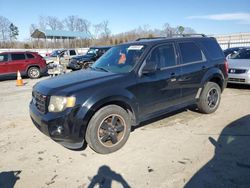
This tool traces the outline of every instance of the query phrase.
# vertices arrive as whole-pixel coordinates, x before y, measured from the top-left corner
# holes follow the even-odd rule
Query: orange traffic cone
[[[16,85],[19,86],[23,86],[24,85],[23,82],[20,72],[18,70],[17,75]]]

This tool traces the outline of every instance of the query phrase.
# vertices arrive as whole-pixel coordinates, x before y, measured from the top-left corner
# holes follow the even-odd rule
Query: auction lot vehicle
[[[234,48],[229,48],[223,51],[225,56],[225,57],[229,57],[231,55],[235,54],[241,50],[245,48],[246,47],[232,47]]]
[[[229,68],[228,81],[229,83],[246,84],[250,84],[250,48],[246,48],[241,50],[237,53],[231,56],[228,60]]]
[[[131,126],[139,125],[142,122],[175,110],[192,104],[196,104],[200,112],[208,114],[216,111],[220,103],[221,93],[226,85],[228,74],[227,62],[221,49],[215,39],[201,35],[184,35],[180,37],[170,38],[157,38],[139,39],[133,42],[119,45],[112,48],[100,58],[88,69],[74,72],[46,80],[40,82],[34,86],[32,94],[33,96],[29,106],[31,119],[37,128],[57,142],[68,148],[74,149],[83,147],[84,140],[95,151],[99,153],[105,154],[113,152],[121,148],[126,142],[130,134]]]
[[[39,54],[35,52],[2,52],[4,53],[0,53],[0,77],[11,77],[16,76],[18,70],[19,72],[20,70],[21,75],[27,76],[33,79],[38,78],[47,71],[46,61]]]
[[[85,55],[76,56],[72,58],[71,59],[68,65],[69,68],[73,70],[79,70],[83,68],[87,68],[103,55],[103,54],[111,48],[110,46],[101,46],[97,47],[91,47]]]
[[[64,66],[68,66],[68,62],[69,62],[71,58],[78,55],[78,53],[76,49],[58,49],[60,50],[55,50],[49,55],[51,56],[45,56],[44,59],[45,59],[47,64],[55,63],[53,62],[57,61],[58,56],[60,59],[60,63],[64,65]]]

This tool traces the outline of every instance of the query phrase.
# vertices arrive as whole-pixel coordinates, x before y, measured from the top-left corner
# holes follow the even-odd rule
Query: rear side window
[[[34,55],[27,53],[29,54],[26,54],[28,59],[36,58],[33,56]]]
[[[202,53],[198,46],[193,42],[182,42],[184,43],[179,43],[180,50],[182,58],[182,64],[192,63],[195,62],[199,62],[203,61]]]
[[[70,56],[75,55],[76,55],[76,54],[75,50],[70,50]]]
[[[12,61],[13,60],[24,60],[25,58],[25,54],[11,54]]]
[[[8,54],[0,54],[0,63],[3,62],[7,62],[8,60]]]
[[[171,67],[176,65],[176,58],[174,46],[173,44],[166,44],[155,48],[152,52],[148,60],[146,61],[152,61],[158,64],[158,68],[162,68]]]
[[[207,52],[211,59],[215,59],[224,58],[224,55],[219,45],[216,41],[217,40],[207,39],[203,39],[205,40],[201,40],[201,43],[205,48]]]

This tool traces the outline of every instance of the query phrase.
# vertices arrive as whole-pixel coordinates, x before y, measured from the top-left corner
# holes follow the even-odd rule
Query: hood
[[[228,59],[228,62],[229,68],[240,69],[250,69],[250,60],[248,59]]]
[[[82,70],[76,71],[62,75],[47,79],[40,82],[34,86],[34,90],[36,90],[41,93],[45,95],[56,95],[56,93],[60,94],[61,95],[66,95],[81,89],[108,81],[123,76],[122,74],[113,73],[109,72],[99,71],[89,69],[87,70]]]
[[[87,55],[77,56],[76,56],[71,59],[81,60],[86,59],[90,59],[94,57],[94,55],[86,54]]]

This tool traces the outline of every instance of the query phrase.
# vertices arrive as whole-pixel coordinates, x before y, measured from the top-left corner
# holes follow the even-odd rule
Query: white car
[[[228,61],[229,68],[228,73],[228,83],[246,84],[250,84],[250,48],[246,48],[241,50],[237,53],[229,57]]]

